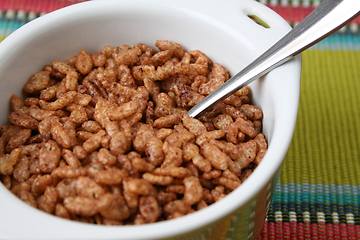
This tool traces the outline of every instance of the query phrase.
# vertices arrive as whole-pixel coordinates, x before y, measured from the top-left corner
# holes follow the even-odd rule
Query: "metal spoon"
[[[189,110],[187,114],[192,117],[198,117],[211,108],[217,103],[265,74],[280,65],[286,62],[295,56],[324,38],[328,36],[340,28],[360,14],[360,0],[324,0],[319,6],[302,21],[288,33],[276,43],[241,71],[234,76]]]

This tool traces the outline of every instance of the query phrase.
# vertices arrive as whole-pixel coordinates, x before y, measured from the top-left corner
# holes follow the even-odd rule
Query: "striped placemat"
[[[359,27],[360,21],[358,17],[348,25],[331,36],[325,39],[303,53],[303,63],[299,112],[294,137],[281,171],[280,180],[269,211],[261,237],[262,240],[273,239],[360,239],[360,105],[360,34]],[[13,31],[29,21],[48,12],[79,2],[79,0],[0,0],[0,41]],[[318,0],[258,0],[285,18],[291,25],[295,25],[310,13],[322,1]],[[229,236],[229,240],[236,237]]]
[[[360,18],[356,18],[348,25],[331,36],[325,39],[303,53],[303,62],[300,101],[297,123],[292,143],[281,171],[280,180],[268,214],[261,239],[360,239],[360,135],[360,76],[360,35],[359,28]],[[290,24],[295,25],[310,13],[321,2],[315,0],[271,1],[260,1],[274,10],[286,19]]]

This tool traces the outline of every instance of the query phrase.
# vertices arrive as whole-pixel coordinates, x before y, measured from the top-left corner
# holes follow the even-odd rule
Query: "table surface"
[[[360,68],[360,34],[359,25],[360,21],[358,17],[350,24],[302,53],[303,62],[299,111],[293,140],[281,170],[280,178],[265,224],[261,237],[262,240],[269,239],[360,239],[360,119]],[[62,7],[80,2],[79,0],[0,0],[0,41],[13,31],[32,19]],[[290,24],[295,25],[310,13],[321,1],[317,0],[258,0],[268,6],[285,18]]]

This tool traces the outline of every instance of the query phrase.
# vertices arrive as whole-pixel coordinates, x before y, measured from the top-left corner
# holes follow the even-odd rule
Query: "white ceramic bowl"
[[[207,54],[210,58],[226,67],[233,75],[253,60],[288,31],[290,27],[281,17],[268,8],[253,0],[229,0],[225,1],[209,0],[159,0],[107,1],[103,0],[77,4],[51,13],[32,21],[13,33],[0,44],[0,99],[1,125],[7,123],[7,115],[9,111],[8,100],[12,93],[20,95],[22,87],[31,74],[38,71],[53,60],[64,60],[85,49],[89,52],[99,51],[105,45],[117,46],[124,44],[132,45],[141,42],[154,47],[156,40],[169,40],[181,44],[187,51],[198,49]],[[224,199],[202,210],[177,219],[157,223],[138,226],[99,226],[61,219],[26,205],[0,184],[0,238],[69,239],[225,239],[225,236],[240,239],[255,239],[260,234],[279,174],[279,170],[292,138],[297,115],[300,85],[301,58],[297,57],[284,65],[274,70],[259,80],[251,84],[252,101],[264,111],[263,129],[268,141],[268,150],[262,162],[248,180]],[[271,27],[266,28],[254,22],[248,15],[257,15]]]

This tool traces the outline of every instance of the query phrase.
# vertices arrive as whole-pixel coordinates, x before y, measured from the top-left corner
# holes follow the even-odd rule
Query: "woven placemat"
[[[360,32],[358,28],[360,22],[359,17],[346,27],[302,53],[303,62],[300,101],[298,117],[294,137],[281,171],[280,180],[269,211],[266,220],[261,239],[360,239],[360,125],[360,69]],[[69,0],[0,0],[0,41],[13,31],[29,21],[43,14],[81,1]],[[317,0],[258,0],[285,18],[290,24],[295,25],[310,13],[321,1]]]
[[[281,171],[280,180],[268,214],[261,239],[360,239],[360,137],[360,93],[360,46],[359,17],[348,25],[331,36],[302,53],[303,61],[299,111],[294,137]],[[280,14],[294,26],[311,12],[321,1],[261,1]]]

